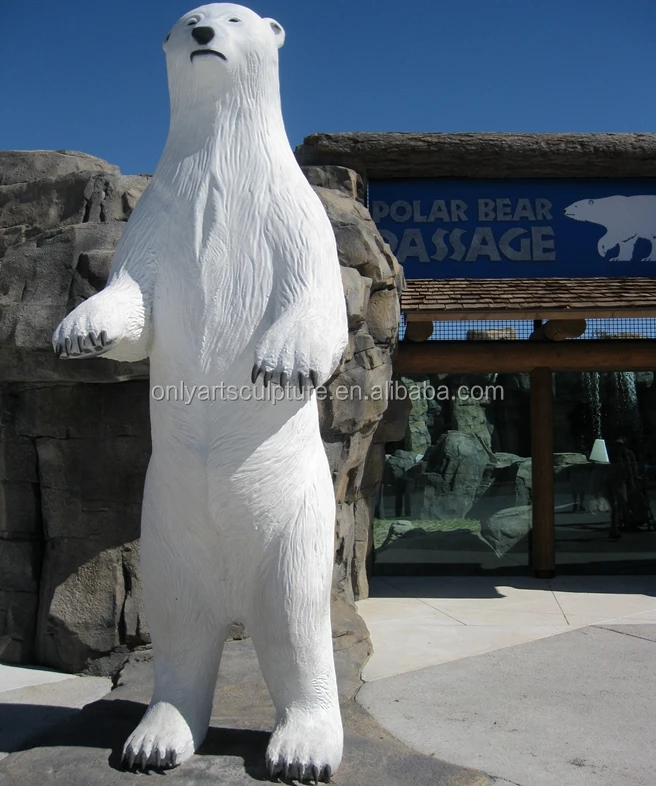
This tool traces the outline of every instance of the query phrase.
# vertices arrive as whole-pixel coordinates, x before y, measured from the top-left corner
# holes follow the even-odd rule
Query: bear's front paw
[[[111,349],[115,341],[109,338],[106,331],[102,331],[98,334],[92,330],[85,334],[74,331],[69,335],[53,340],[53,345],[56,355],[64,359],[80,358],[82,357],[103,354]]]
[[[265,334],[256,348],[251,378],[254,384],[261,374],[265,388],[272,380],[284,388],[290,383],[298,386],[302,391],[311,386],[317,388],[326,381],[333,371],[333,359],[332,344],[327,334],[321,335],[311,323],[295,322],[289,325],[282,320],[275,323]]]
[[[101,355],[111,350],[122,337],[119,321],[116,313],[103,314],[98,302],[92,298],[83,303],[64,319],[54,333],[52,339],[52,345],[57,356],[66,359],[73,359]]]

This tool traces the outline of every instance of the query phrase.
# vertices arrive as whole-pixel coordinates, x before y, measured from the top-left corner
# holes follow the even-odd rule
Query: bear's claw
[[[143,771],[148,770],[162,770],[171,769],[177,766],[178,762],[174,750],[167,748],[163,754],[158,748],[149,754],[143,749],[135,753],[134,749],[130,748],[124,752],[121,762],[124,769],[130,771],[139,770]]]
[[[114,343],[112,340],[108,340],[107,332],[103,330],[98,334],[92,330],[86,335],[79,333],[72,337],[68,336],[63,339],[59,338],[54,344],[54,350],[57,357],[63,359],[73,359],[87,357],[102,354],[110,349]]]
[[[255,347],[253,361],[255,365],[252,373],[256,376],[271,371],[271,380],[284,387],[287,381],[302,392],[306,390],[316,389],[328,379],[338,364],[338,359],[332,349],[334,327],[330,319],[327,324],[316,315],[308,321],[306,311],[291,308],[276,320],[264,334]],[[285,384],[278,382],[284,378]],[[340,342],[340,346],[346,342]]]
[[[283,388],[287,387],[289,380],[289,374],[284,371],[277,374],[274,371],[268,370],[256,363],[253,367],[251,373],[251,381],[254,385],[261,374],[263,377],[263,384],[266,389],[273,378],[278,377],[278,384]],[[310,389],[310,385],[316,389],[319,387],[319,380],[317,371],[312,369],[306,374],[300,370],[297,375],[297,384],[302,393],[306,388]]]
[[[331,780],[332,774],[332,768],[328,765],[321,767],[315,764],[304,763],[296,761],[292,763],[279,759],[277,763],[271,760],[267,760],[267,774],[270,780],[277,779],[280,775],[284,781],[288,781],[293,780],[301,782],[307,782],[312,781],[315,785],[322,781],[328,784]]]

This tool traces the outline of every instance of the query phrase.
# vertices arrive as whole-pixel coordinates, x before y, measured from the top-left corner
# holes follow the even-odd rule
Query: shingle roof
[[[639,278],[539,279],[470,279],[406,280],[406,287],[401,300],[401,307],[408,317],[440,320],[453,319],[564,318],[571,316],[605,317],[609,318],[631,316],[656,317],[656,278]]]

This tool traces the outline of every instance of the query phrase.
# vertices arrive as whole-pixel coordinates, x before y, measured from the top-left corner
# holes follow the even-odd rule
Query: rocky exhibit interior
[[[387,443],[384,482],[378,497],[374,527],[377,573],[397,575],[421,570],[436,572],[486,571],[525,572],[529,564],[532,517],[532,483],[529,384],[529,373],[472,375],[438,374],[398,378],[408,392],[406,408],[408,424],[402,441]],[[611,446],[619,439],[626,440],[635,453],[644,500],[654,499],[656,477],[652,468],[656,454],[656,389],[653,372],[560,372],[554,374],[554,460],[557,545],[562,568],[569,562],[574,569],[614,571],[643,551],[645,561],[656,551],[656,539],[650,507],[636,521],[635,532],[624,534],[621,541],[609,543],[610,496],[608,481],[611,464],[597,462],[591,454],[596,438]],[[467,338],[502,340],[512,337],[498,328],[493,336],[472,330]],[[611,547],[616,568],[608,565]]]

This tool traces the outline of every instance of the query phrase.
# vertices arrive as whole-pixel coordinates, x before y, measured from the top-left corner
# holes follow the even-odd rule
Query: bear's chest
[[[225,360],[238,354],[263,332],[275,282],[275,259],[268,240],[270,233],[266,224],[268,212],[240,189],[230,188],[213,178],[170,200],[159,212],[154,225],[153,242],[158,263],[153,308],[156,347],[165,347],[167,353],[184,353],[187,360],[195,359],[205,367],[215,357]]]

